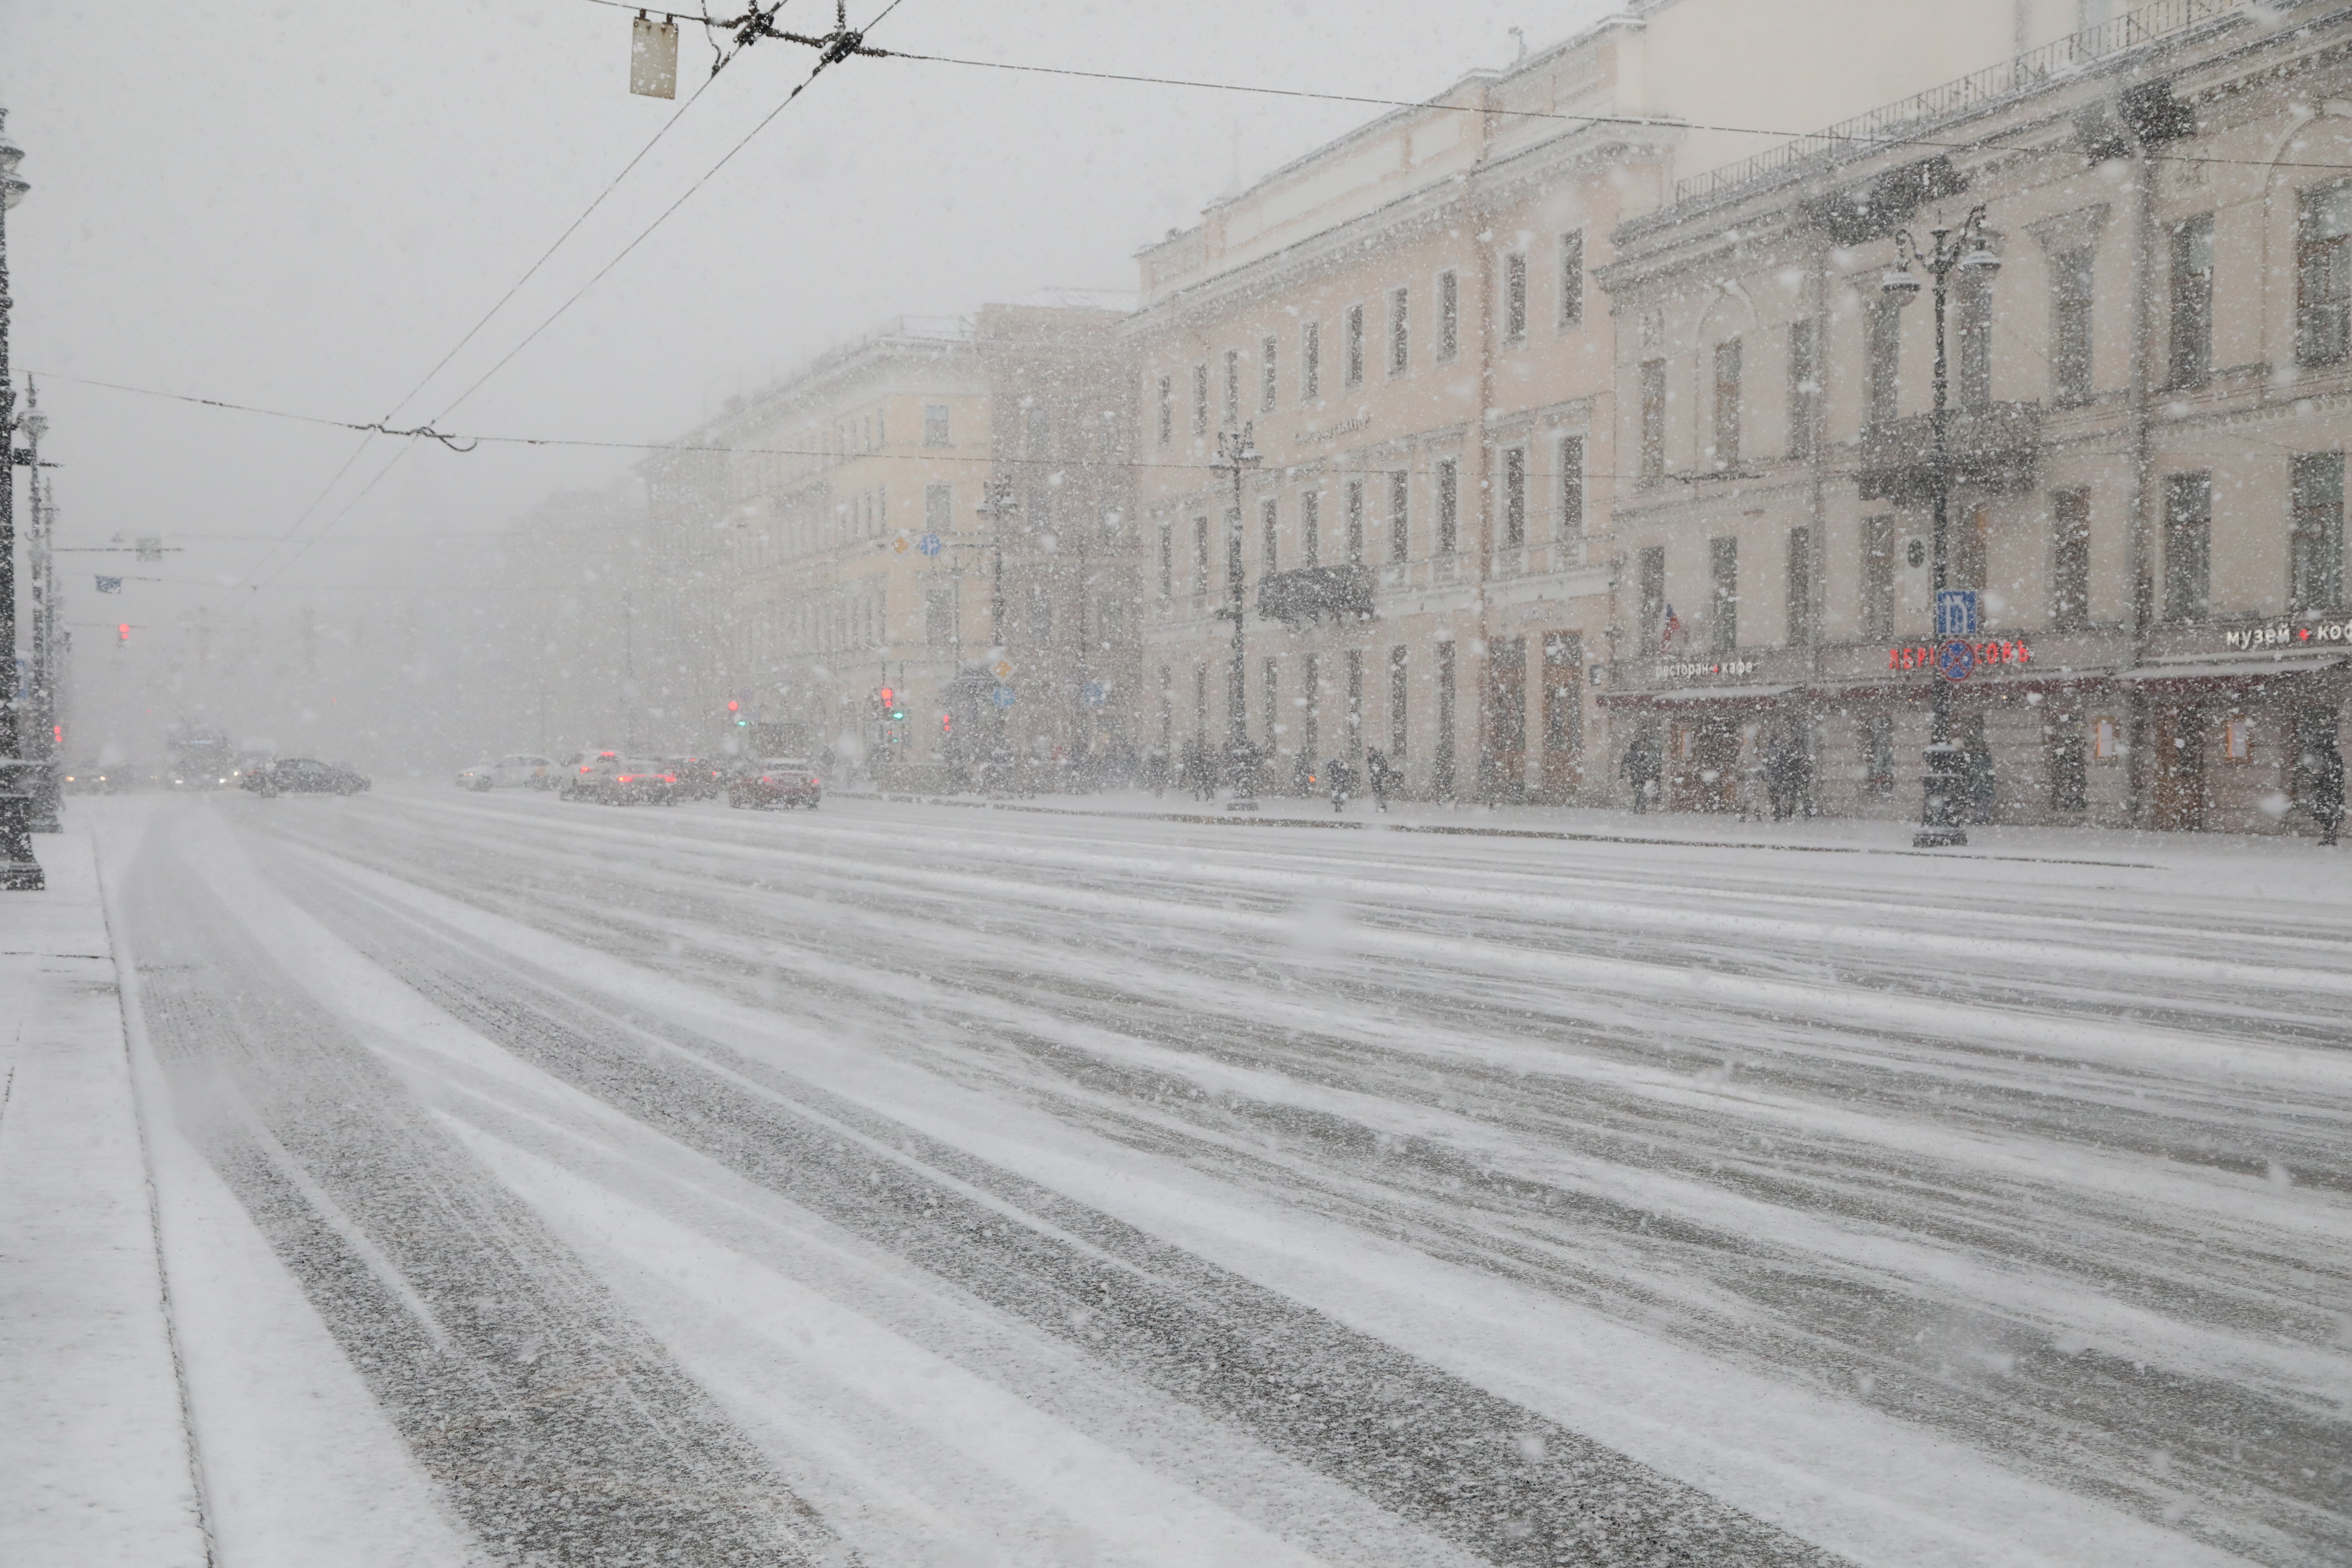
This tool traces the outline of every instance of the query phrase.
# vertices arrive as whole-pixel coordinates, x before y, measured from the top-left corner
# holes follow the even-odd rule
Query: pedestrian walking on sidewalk
[[[1646,810],[1655,794],[1662,769],[1662,754],[1655,737],[1647,733],[1637,736],[1628,746],[1621,764],[1621,772],[1632,786],[1634,812],[1639,815]]]
[[[1379,811],[1386,812],[1388,793],[1395,782],[1395,777],[1383,752],[1376,748],[1369,748],[1366,752],[1368,783]]]
[[[1327,778],[1335,814],[1342,812],[1355,787],[1355,770],[1342,760],[1334,759],[1327,763]]]
[[[2305,800],[2321,830],[2319,843],[2326,847],[2336,846],[2345,812],[2346,763],[2334,736],[2321,735],[2308,743],[2299,762],[2304,777]]]

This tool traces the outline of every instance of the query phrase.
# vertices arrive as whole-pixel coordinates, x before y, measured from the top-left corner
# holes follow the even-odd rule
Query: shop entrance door
[[[1736,718],[1727,714],[1706,714],[1675,721],[1669,762],[1671,803],[1676,810],[1717,812],[1736,808],[1741,731]]]
[[[1525,800],[1527,737],[1526,643],[1525,637],[1496,638],[1489,644],[1490,680],[1486,731],[1488,751],[1482,761],[1489,774],[1482,783],[1488,800],[1517,802]]]
[[[1542,671],[1543,743],[1541,792],[1544,801],[1558,804],[1570,800],[1581,779],[1581,689],[1583,675],[1580,637],[1575,634],[1555,633],[1544,637]]]
[[[2201,752],[2202,716],[2197,709],[2186,706],[2158,710],[2152,729],[2154,750],[2154,826],[2160,830],[2198,831],[2204,826],[2206,795]]]

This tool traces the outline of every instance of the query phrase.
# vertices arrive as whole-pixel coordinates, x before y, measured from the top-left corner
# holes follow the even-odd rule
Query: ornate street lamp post
[[[28,800],[23,777],[30,765],[20,758],[22,718],[16,663],[14,497],[14,468],[26,459],[16,446],[17,425],[8,356],[9,293],[5,255],[5,211],[16,205],[30,187],[14,174],[24,154],[19,149],[0,141],[0,657],[6,662],[5,692],[0,694],[0,890],[41,890],[45,885],[44,873],[35,858],[28,831]],[[0,110],[0,126],[5,126],[5,110]]]
[[[1934,319],[1933,399],[1930,418],[1929,482],[1932,488],[1932,577],[1938,637],[1973,633],[1975,626],[1946,626],[1941,597],[1948,585],[1952,475],[1949,447],[1948,308],[1953,274],[1970,274],[1988,283],[2001,264],[1984,240],[1985,208],[1979,205],[1956,229],[1940,224],[1930,229],[1931,246],[1921,250],[1906,229],[1895,235],[1896,265],[1882,276],[1883,293],[1898,307],[1917,297],[1923,285],[1911,269],[1916,263],[1931,279]],[[1962,818],[1966,783],[1964,753],[1951,735],[1950,681],[1938,674],[1932,686],[1930,731],[1925,753],[1923,813],[1915,847],[1958,847],[1968,843]]]
[[[1227,763],[1229,787],[1232,793],[1227,810],[1254,811],[1259,808],[1254,795],[1255,759],[1247,738],[1246,658],[1244,630],[1244,475],[1263,460],[1254,443],[1254,424],[1245,424],[1238,430],[1221,431],[1213,471],[1232,473],[1234,500],[1226,536],[1226,574],[1230,603],[1216,614],[1232,620],[1232,661],[1229,678]]]

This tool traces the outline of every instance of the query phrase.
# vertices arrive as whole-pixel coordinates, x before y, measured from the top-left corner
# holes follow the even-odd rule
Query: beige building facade
[[[2051,22],[2034,5],[1979,4],[1926,9],[1839,4],[1811,8],[1802,30],[1771,9],[1714,0],[1656,0],[1497,72],[1473,74],[1425,105],[1391,113],[1272,174],[1139,255],[1144,305],[1121,332],[1134,357],[1144,455],[1137,493],[1147,555],[1139,663],[1158,692],[1157,742],[1173,756],[1226,753],[1237,740],[1269,762],[1273,786],[1310,793],[1327,763],[1360,767],[1375,750],[1410,795],[1597,802],[1611,792],[1593,670],[1613,658],[1622,555],[1611,533],[1627,472],[1620,317],[1591,279],[1613,262],[1619,227],[1671,201],[1678,178],[1756,149],[1756,127],[1929,86],[1956,60],[1993,62]],[[1223,460],[1247,434],[1244,461]]]
[[[1873,142],[1824,133],[1723,177],[1685,182],[1673,203],[1624,226],[1601,282],[1618,326],[1619,441],[1633,469],[1614,507],[1617,643],[1600,689],[1612,756],[1639,741],[1664,752],[1665,804],[1691,809],[1755,809],[1769,758],[1796,756],[1814,810],[1916,817],[1937,685],[1966,755],[1970,820],[2310,831],[2315,758],[2334,747],[2347,700],[2342,456],[2352,422],[2346,305],[2352,300],[2352,14],[2318,5],[2266,12],[2184,2],[2128,13],[1872,117]],[[1946,308],[1951,495],[1946,586],[1976,594],[1979,630],[1943,638],[1932,632],[1934,291],[1905,304],[1885,286],[1903,231],[1922,246],[1981,205],[1990,267],[1958,268]],[[1937,662],[1948,641],[1967,646],[1955,680]]]

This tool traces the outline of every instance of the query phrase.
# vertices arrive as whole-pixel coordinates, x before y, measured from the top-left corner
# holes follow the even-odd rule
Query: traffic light
[[[118,644],[127,644],[131,627],[128,623],[118,624]]]
[[[730,699],[727,703],[727,708],[736,725],[740,727],[746,725],[747,721],[740,713],[740,704],[739,700]]]
[[[897,700],[898,695],[893,688],[885,686],[878,692],[882,717],[887,721],[902,721],[907,715]]]
[[[952,715],[949,712],[943,712],[940,716],[940,729],[943,736],[952,735]]]

